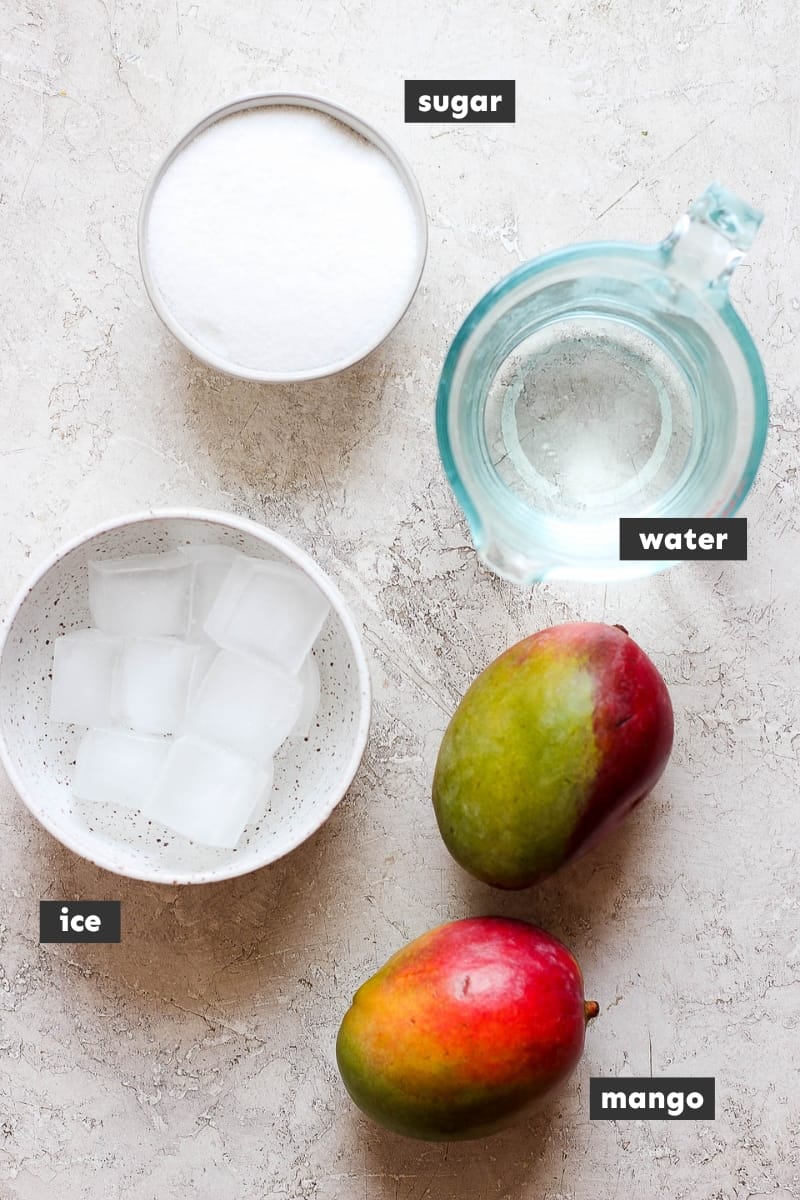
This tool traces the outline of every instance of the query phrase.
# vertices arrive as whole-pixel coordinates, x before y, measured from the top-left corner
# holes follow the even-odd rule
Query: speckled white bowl
[[[65,846],[104,868],[129,877],[169,884],[207,883],[241,875],[275,861],[297,847],[324,823],[345,793],[356,772],[366,744],[370,714],[370,682],[360,637],[339,590],[307,554],[279,535],[251,521],[219,513],[183,509],[143,513],[105,523],[69,543],[44,563],[16,598],[0,632],[0,758],[17,792],[35,817]],[[143,815],[110,806],[84,804],[71,795],[70,782],[82,728],[53,724],[48,717],[53,643],[60,634],[90,625],[87,564],[90,558],[157,552],[189,543],[225,545],[257,558],[289,560],[304,571],[328,597],[332,610],[314,651],[321,675],[321,703],[314,730],[308,739],[286,741],[275,761],[275,783],[266,814],[247,828],[236,850],[218,850],[193,844],[149,823]]]

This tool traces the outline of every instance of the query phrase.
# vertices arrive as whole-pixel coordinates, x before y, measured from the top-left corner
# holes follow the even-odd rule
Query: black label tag
[[[121,939],[121,901],[88,901],[72,902],[60,900],[40,901],[40,943],[119,943]]]
[[[515,123],[515,80],[405,80],[405,123]]]
[[[715,1077],[606,1078],[594,1077],[590,1079],[590,1120],[715,1120]]]
[[[620,518],[620,559],[640,561],[649,560],[747,560],[747,518],[692,519],[645,518]]]

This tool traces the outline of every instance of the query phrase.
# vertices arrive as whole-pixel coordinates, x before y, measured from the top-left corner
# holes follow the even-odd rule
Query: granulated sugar
[[[359,356],[386,332],[403,311],[418,269],[418,229],[412,200],[399,173],[382,151],[335,119],[302,107],[264,106],[225,117],[200,134],[173,160],[154,192],[148,226],[148,253],[153,279],[174,319],[207,350],[236,367],[288,375],[325,368]]]

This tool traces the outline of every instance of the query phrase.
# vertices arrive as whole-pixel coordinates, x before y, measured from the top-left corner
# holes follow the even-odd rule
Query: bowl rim
[[[138,258],[146,293],[154,310],[162,323],[183,346],[202,362],[232,377],[267,383],[301,382],[332,376],[362,361],[387,339],[407,313],[419,287],[427,258],[429,241],[428,217],[420,186],[407,158],[388,137],[349,108],[318,94],[304,91],[265,91],[246,94],[210,109],[174,142],[156,165],[145,187],[139,210],[137,225]],[[418,233],[415,268],[409,288],[395,316],[367,347],[325,366],[290,372],[278,372],[242,366],[215,354],[180,325],[163,299],[151,270],[147,245],[147,230],[153,199],[163,176],[176,158],[199,134],[222,119],[250,109],[272,106],[305,108],[320,112],[338,121],[377,147],[391,162],[404,184],[415,215]]]
[[[172,520],[198,521],[229,528],[252,536],[265,545],[279,551],[309,576],[325,594],[345,631],[357,670],[359,697],[358,720],[353,748],[339,780],[325,792],[319,807],[314,809],[314,820],[277,853],[267,852],[256,864],[234,861],[206,870],[163,873],[145,869],[122,869],[104,856],[102,850],[89,849],[58,827],[37,802],[34,791],[26,782],[6,742],[5,731],[0,722],[0,760],[15,791],[28,810],[57,841],[81,857],[116,875],[158,884],[175,885],[214,883],[248,874],[271,864],[293,852],[321,828],[344,797],[355,777],[366,747],[370,726],[372,695],[369,670],[361,636],[344,598],[335,583],[307,552],[283,535],[253,520],[219,511],[188,507],[143,510],[100,522],[61,545],[47,557],[17,591],[0,624],[0,671],[7,648],[10,632],[27,599],[38,585],[60,561],[98,536],[133,525]]]

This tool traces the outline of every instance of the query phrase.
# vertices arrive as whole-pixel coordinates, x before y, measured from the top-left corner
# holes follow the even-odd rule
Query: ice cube
[[[136,637],[184,635],[188,629],[192,566],[186,557],[176,552],[157,555],[141,555],[118,559],[93,560],[89,564],[89,602],[93,623],[107,634]]]
[[[231,567],[239,554],[232,548],[220,545],[193,544],[179,548],[179,553],[186,557],[193,569],[189,631],[189,640],[207,642],[210,641],[204,631],[204,624]]]
[[[264,657],[281,665],[293,674],[298,671],[321,630],[329,611],[328,601],[314,582],[297,568],[286,564],[252,559],[241,556],[234,562],[205,623],[205,631],[213,641],[228,650]]]
[[[302,687],[298,679],[275,664],[227,651],[219,651],[188,705],[181,732],[204,738],[260,763],[268,762],[297,722],[302,702]]]
[[[193,737],[182,737],[174,742],[158,779],[148,814],[182,836],[204,845],[234,849],[259,803],[265,799],[272,782],[272,763],[264,768],[223,748]]]
[[[319,669],[313,654],[309,654],[297,674],[297,678],[303,691],[300,713],[296,722],[289,735],[292,738],[307,738],[310,734],[319,708],[321,687]]]
[[[112,687],[116,663],[121,642],[95,630],[79,630],[56,639],[54,650],[50,716],[53,721],[87,725],[106,725],[112,723]]]
[[[74,794],[82,800],[146,809],[151,797],[156,779],[165,762],[172,743],[166,739],[138,734],[122,729],[92,729],[87,733],[79,747],[73,785]]]
[[[113,707],[118,723],[140,733],[163,734],[176,732],[184,716],[192,671],[195,665],[195,647],[173,638],[135,638],[124,641],[117,666],[113,699]]]
[[[217,647],[212,644],[197,644],[192,646],[194,656],[189,681],[187,703],[193,698],[218,653]]]

